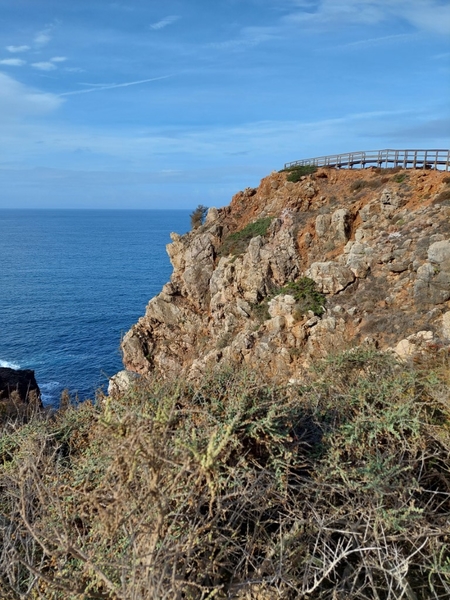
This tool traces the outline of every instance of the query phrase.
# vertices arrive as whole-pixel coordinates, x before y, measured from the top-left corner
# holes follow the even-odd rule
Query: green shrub
[[[191,229],[196,229],[200,227],[204,222],[208,209],[208,207],[200,204],[190,215]]]
[[[403,183],[408,178],[408,174],[404,172],[395,175],[392,177],[392,181],[393,181],[396,183]]]
[[[313,280],[307,277],[303,277],[294,282],[290,282],[275,293],[274,296],[282,294],[289,294],[293,296],[296,301],[296,308],[302,315],[310,311],[319,316],[324,312],[325,296],[316,289],[316,285]]]
[[[301,177],[315,173],[317,170],[317,166],[313,165],[304,165],[300,166],[294,166],[284,169],[279,172],[284,172],[288,173],[287,177],[287,181],[294,182],[298,182],[301,178]]]
[[[247,225],[245,228],[237,232],[230,234],[224,241],[218,252],[219,256],[227,256],[231,254],[236,256],[245,252],[251,239],[258,236],[265,236],[270,225],[273,219],[272,217],[265,217]]]
[[[270,315],[268,309],[268,304],[270,300],[279,295],[283,295],[288,294],[294,297],[296,304],[294,308],[293,314],[296,319],[302,318],[308,311],[312,311],[315,315],[320,316],[324,311],[324,307],[326,299],[324,295],[317,290],[315,282],[311,279],[307,277],[303,277],[294,282],[290,282],[281,288],[276,290],[261,302],[252,307],[252,315],[260,322],[270,319]]]

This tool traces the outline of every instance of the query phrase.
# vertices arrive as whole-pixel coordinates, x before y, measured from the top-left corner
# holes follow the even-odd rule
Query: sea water
[[[123,368],[119,349],[121,337],[145,312],[146,305],[169,279],[172,270],[165,247],[170,241],[169,232],[185,233],[189,228],[189,210],[158,210],[0,210],[0,366],[33,369],[46,405],[57,405],[62,390],[67,389],[81,400],[93,398],[97,389],[107,389],[108,377]]]

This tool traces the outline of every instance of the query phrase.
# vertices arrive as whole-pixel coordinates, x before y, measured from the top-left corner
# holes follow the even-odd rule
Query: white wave
[[[46,392],[50,392],[60,387],[60,383],[56,381],[51,381],[39,385],[41,392],[43,391]]]
[[[0,358],[0,367],[4,368],[19,369],[21,368],[19,364],[7,361],[1,360]]]
[[[50,381],[45,383],[39,384],[39,386],[41,393],[41,399],[44,406],[51,407],[57,407],[59,403],[61,383],[57,381]]]

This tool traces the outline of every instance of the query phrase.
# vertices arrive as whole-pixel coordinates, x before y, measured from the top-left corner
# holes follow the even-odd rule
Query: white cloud
[[[61,56],[57,56],[50,59],[51,62],[58,63],[67,61],[67,57]]]
[[[331,26],[335,27],[344,23],[374,25],[396,18],[406,21],[416,29],[444,35],[450,33],[450,3],[440,0],[320,0],[313,11],[311,6],[302,11],[303,5],[299,6],[300,10],[291,13],[284,18],[284,22],[322,29],[326,29]]]
[[[35,35],[34,40],[35,44],[39,46],[44,46],[48,44],[51,39],[51,35],[50,34],[52,27],[48,27],[43,30],[42,30]]]
[[[9,46],[7,46],[6,49],[11,53],[17,53],[24,52],[30,49],[30,46],[26,45],[17,46],[11,45]]]
[[[26,64],[26,61],[25,61],[21,59],[12,58],[10,59],[6,59],[0,60],[0,65],[15,66],[22,66]]]
[[[166,27],[172,24],[181,18],[179,17],[181,16],[174,15],[170,15],[157,22],[150,25],[150,29],[158,30]]]
[[[0,120],[7,124],[11,118],[23,117],[33,115],[38,115],[52,112],[58,108],[63,101],[54,94],[44,93],[24,85],[7,75],[0,72]]]
[[[53,62],[45,61],[41,62],[33,63],[32,64],[31,66],[39,70],[46,71],[51,71],[56,69],[57,68]]]

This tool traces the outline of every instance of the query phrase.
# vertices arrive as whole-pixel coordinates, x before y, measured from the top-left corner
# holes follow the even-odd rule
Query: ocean
[[[165,247],[170,241],[169,232],[185,233],[189,228],[189,210],[0,210],[0,366],[33,369],[42,393],[44,404],[57,406],[62,389],[67,389],[81,400],[94,397],[97,389],[106,389],[109,377],[123,368],[119,348],[121,337],[145,312],[146,305],[169,279],[172,270]]]

